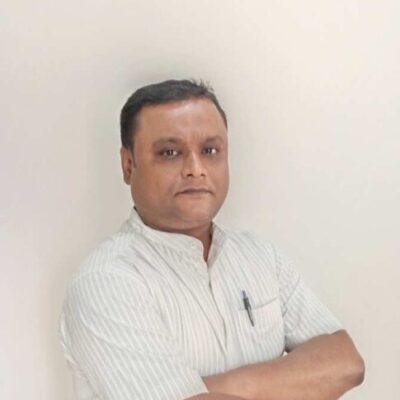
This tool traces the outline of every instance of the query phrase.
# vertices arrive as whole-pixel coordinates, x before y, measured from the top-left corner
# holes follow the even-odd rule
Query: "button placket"
[[[209,278],[209,291],[211,295],[213,302],[215,308],[219,315],[221,324],[222,324],[224,343],[227,350],[232,347],[229,344],[228,327],[230,323],[229,319],[230,315],[229,311],[227,308],[226,300],[223,291],[219,285],[220,280],[216,271],[211,269],[208,274]],[[229,365],[228,354],[228,350],[226,354],[227,358],[227,362]]]
[[[189,289],[202,311],[204,316],[208,321],[215,334],[221,349],[224,355],[226,354],[226,343],[225,338],[221,330],[221,317],[210,290],[208,275],[207,265],[202,257],[201,257],[200,261],[195,259],[192,254],[187,260],[189,268],[185,271],[181,271],[177,273],[177,277],[182,280],[186,287]],[[183,257],[188,256],[188,254],[182,254]],[[200,277],[202,278],[200,283]]]

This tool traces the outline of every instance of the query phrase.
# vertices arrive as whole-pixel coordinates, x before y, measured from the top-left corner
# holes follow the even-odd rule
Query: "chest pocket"
[[[284,341],[283,320],[278,296],[268,300],[262,304],[252,308],[254,323],[254,327],[251,323],[246,309],[234,310],[234,318],[236,323],[238,338],[242,352],[244,362],[248,363],[252,363],[271,360],[281,356],[284,348]]]

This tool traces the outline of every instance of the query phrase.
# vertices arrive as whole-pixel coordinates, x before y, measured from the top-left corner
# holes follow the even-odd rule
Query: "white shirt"
[[[208,391],[201,377],[218,374],[240,366],[276,359],[314,336],[334,332],[342,328],[340,323],[306,285],[291,261],[276,249],[274,245],[246,231],[230,230],[212,222],[212,240],[207,263],[203,258],[203,246],[201,241],[191,236],[155,230],[144,224],[134,208],[130,217],[115,234],[98,246],[85,261],[69,285],[60,321],[60,335],[65,355],[74,374],[75,389],[78,399],[129,400],[180,400]],[[247,292],[254,319],[254,327],[243,304],[242,289]]]

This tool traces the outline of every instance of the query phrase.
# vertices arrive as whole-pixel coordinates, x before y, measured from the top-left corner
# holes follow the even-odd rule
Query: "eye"
[[[218,149],[217,148],[209,147],[207,148],[205,148],[205,153],[209,155],[214,155],[218,153]]]
[[[178,153],[175,149],[165,149],[160,152],[160,155],[164,156],[168,158],[172,158],[179,154]]]

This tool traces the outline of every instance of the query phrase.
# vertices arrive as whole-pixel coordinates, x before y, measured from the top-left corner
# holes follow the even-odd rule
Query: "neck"
[[[207,225],[194,228],[184,229],[170,229],[161,227],[154,224],[149,221],[140,214],[139,213],[136,207],[134,207],[138,213],[144,224],[154,229],[159,230],[166,232],[178,233],[188,235],[186,236],[191,236],[201,241],[203,245],[203,259],[207,262],[208,258],[209,250],[211,246],[212,236],[211,230],[212,226],[212,222],[209,222]]]
[[[207,263],[209,251],[211,246],[212,239],[212,235],[211,230],[212,222],[207,225],[209,226],[192,229],[177,231],[175,232],[180,233],[182,233],[195,238],[201,241],[203,245],[203,258]]]
[[[205,233],[203,237],[198,237],[199,241],[200,239],[203,245],[203,257],[206,262],[207,262],[212,239],[211,229],[211,225]]]

